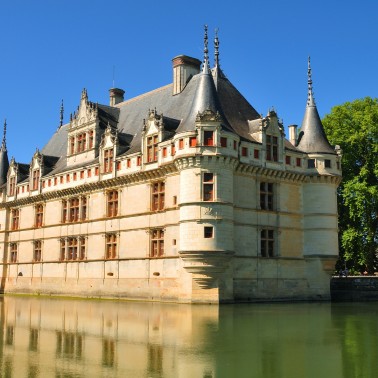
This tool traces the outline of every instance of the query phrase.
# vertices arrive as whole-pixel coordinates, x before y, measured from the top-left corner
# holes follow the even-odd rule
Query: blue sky
[[[210,42],[215,28],[219,28],[221,67],[227,76],[258,112],[265,114],[273,106],[286,127],[292,123],[301,124],[306,101],[307,87],[307,56],[311,55],[315,97],[321,117],[327,114],[333,106],[367,96],[377,97],[378,83],[378,50],[377,46],[378,26],[377,18],[378,4],[376,0],[345,1],[332,0],[302,1],[298,0],[232,1],[194,1],[187,2],[171,1],[35,0],[31,1],[3,0],[0,4],[0,126],[6,117],[8,123],[7,142],[9,157],[14,156],[16,161],[28,163],[37,147],[42,148],[58,127],[60,102],[64,100],[65,113],[64,121],[68,122],[70,113],[78,106],[82,88],[87,88],[90,101],[108,104],[108,91],[113,85],[113,65],[115,69],[115,86],[125,89],[127,99],[172,82],[171,58],[183,54],[203,59],[203,25],[208,23]],[[210,53],[212,58],[213,49],[211,44]]]

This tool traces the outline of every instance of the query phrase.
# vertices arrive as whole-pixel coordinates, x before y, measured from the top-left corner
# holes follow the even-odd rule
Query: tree
[[[341,259],[347,262],[348,266],[352,272],[367,270],[369,274],[373,274],[377,267],[376,263],[378,250],[378,99],[366,98],[357,100],[332,108],[330,114],[326,115],[323,121],[324,128],[331,144],[340,146],[343,153],[342,162],[343,180],[338,190],[339,222],[339,228]]]

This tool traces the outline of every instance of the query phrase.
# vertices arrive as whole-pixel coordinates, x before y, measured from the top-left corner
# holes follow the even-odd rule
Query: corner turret
[[[313,94],[311,73],[310,56],[308,59],[308,96],[306,108],[300,131],[298,137],[297,147],[301,150],[307,153],[320,153],[335,154],[334,150],[327,140],[321,120],[316,106]]]

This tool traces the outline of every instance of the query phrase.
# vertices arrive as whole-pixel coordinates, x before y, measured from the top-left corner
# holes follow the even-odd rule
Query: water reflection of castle
[[[335,304],[294,304],[215,306],[196,306],[147,303],[45,299],[18,297],[3,297],[0,302],[0,377],[129,377],[200,378],[259,377],[269,378],[286,377],[373,377],[378,359],[377,337],[378,325],[376,320],[377,304],[362,305],[363,317],[359,305]]]
[[[3,338],[0,376],[29,377],[75,377],[79,376],[124,377],[150,376],[179,377],[213,377],[213,368],[211,360],[203,359],[201,363],[193,363],[191,354],[184,351],[192,347],[208,324],[214,323],[216,327],[218,320],[218,307],[194,307],[183,305],[101,302],[5,297],[0,303]]]

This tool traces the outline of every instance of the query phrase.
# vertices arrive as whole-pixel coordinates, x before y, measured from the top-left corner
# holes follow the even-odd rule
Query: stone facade
[[[291,144],[285,137],[283,126],[274,110],[264,118],[255,111],[225,77],[218,64],[210,70],[206,53],[202,71],[196,68],[197,59],[181,56],[174,59],[174,83],[130,100],[123,101],[110,99],[112,107],[89,102],[87,91],[83,90],[78,110],[71,116],[69,123],[61,126],[42,151],[36,151],[29,166],[11,160],[1,191],[0,218],[0,248],[2,272],[1,288],[3,292],[122,298],[182,302],[206,302],[213,303],[243,301],[329,299],[329,278],[338,255],[336,190],[341,178],[340,154],[329,148],[324,149],[316,139],[314,149],[300,145],[308,141],[311,127],[323,129],[319,119],[306,116],[297,143]],[[317,112],[310,85],[306,112]],[[4,137],[1,153],[5,162],[6,150]]]

